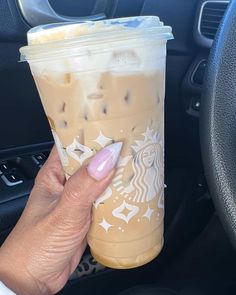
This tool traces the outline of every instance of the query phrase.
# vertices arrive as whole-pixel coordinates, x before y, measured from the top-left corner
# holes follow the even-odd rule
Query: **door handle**
[[[20,10],[24,18],[29,25],[33,27],[39,25],[51,23],[62,22],[74,22],[95,21],[105,19],[106,17],[105,13],[99,13],[94,15],[82,17],[77,17],[67,16],[61,15],[55,12],[55,11],[50,4],[48,0],[17,0]],[[107,2],[107,0],[97,0],[97,2],[104,5],[100,5],[102,8]]]

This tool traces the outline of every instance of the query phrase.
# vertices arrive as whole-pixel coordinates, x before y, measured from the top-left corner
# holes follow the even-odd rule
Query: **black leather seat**
[[[122,292],[117,295],[177,295],[179,294],[174,291],[169,289],[157,287],[158,286],[149,285],[151,286],[144,285],[146,286],[140,286],[129,289]]]
[[[168,288],[164,288],[156,285],[143,285],[134,287],[121,292],[122,293],[116,294],[119,295],[221,295],[236,294],[235,292],[227,292],[228,288],[224,284],[218,285],[217,282],[209,283],[210,282],[200,283],[201,282],[195,283],[190,283],[186,282],[182,284],[182,287],[178,287],[178,291],[175,291]],[[231,290],[235,290],[235,285],[233,289]]]

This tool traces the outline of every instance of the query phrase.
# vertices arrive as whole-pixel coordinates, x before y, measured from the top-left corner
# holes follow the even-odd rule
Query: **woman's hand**
[[[91,220],[91,212],[92,204],[106,188],[109,184],[114,174],[114,168],[118,159],[122,145],[121,143],[116,143],[102,150],[92,159],[87,167],[82,168],[78,171],[67,181],[65,181],[63,170],[56,149],[54,148],[45,164],[39,173],[25,209],[19,221],[3,245],[0,249],[0,280],[17,294],[22,295],[53,294],[62,289],[71,274],[75,269],[79,262],[86,246],[86,236],[90,226]]]

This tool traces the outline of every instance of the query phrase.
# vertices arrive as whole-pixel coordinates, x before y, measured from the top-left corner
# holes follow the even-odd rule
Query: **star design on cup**
[[[99,135],[94,141],[100,145],[101,147],[105,147],[107,144],[112,142],[112,139],[107,137],[100,131]]]
[[[107,232],[108,232],[109,228],[114,226],[112,225],[105,220],[105,218],[103,218],[102,222],[99,223],[100,226]]]
[[[84,161],[91,157],[93,155],[93,151],[88,147],[80,143],[80,138],[78,135],[73,141],[71,144],[66,147],[66,151],[69,156],[78,162],[82,165]]]
[[[129,204],[124,201],[120,206],[112,211],[113,216],[120,219],[124,220],[127,224],[139,211],[139,208],[136,206]]]
[[[154,210],[155,209],[151,209],[148,205],[148,208],[144,215],[141,217],[147,218],[149,221],[150,222],[152,214],[153,214]]]

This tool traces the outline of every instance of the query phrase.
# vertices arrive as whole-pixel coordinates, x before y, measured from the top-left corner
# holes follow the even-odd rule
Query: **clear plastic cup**
[[[96,152],[113,142],[120,141],[124,143],[116,174],[111,184],[94,204],[92,225],[87,237],[92,254],[98,262],[113,268],[131,268],[140,266],[150,261],[158,255],[163,246],[164,190],[164,105],[165,83],[166,41],[173,38],[171,28],[163,25],[158,17],[146,16],[109,20],[79,24],[56,24],[37,27],[29,31],[28,36],[29,45],[20,49],[22,61],[28,61],[42,101],[56,143],[67,179],[80,167],[86,164]]]

